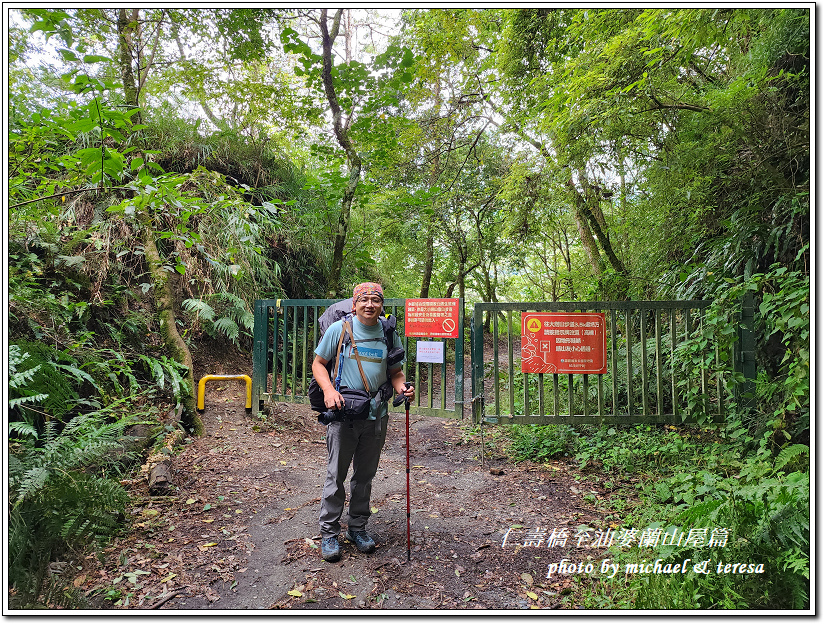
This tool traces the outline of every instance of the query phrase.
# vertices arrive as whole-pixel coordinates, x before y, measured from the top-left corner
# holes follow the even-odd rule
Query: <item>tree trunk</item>
[[[564,259],[568,277],[567,276],[567,281],[569,288],[569,295],[571,302],[576,300],[574,281],[571,275],[572,269],[571,257],[569,241],[566,229],[565,227],[563,230],[563,245],[562,254]],[[560,235],[559,237],[559,244],[560,242]]]
[[[134,73],[132,52],[133,48],[133,37],[137,30],[139,15],[139,9],[131,9],[131,15],[127,15],[126,8],[119,8],[117,24],[119,48],[119,67],[124,90],[125,105],[130,108],[139,108],[138,97],[139,93]],[[133,118],[134,123],[141,123],[141,118],[139,110]]]
[[[149,475],[149,492],[154,495],[162,494],[171,489],[173,485],[173,479],[170,460],[165,460],[154,465],[151,469]]]
[[[493,262],[488,264],[482,264],[479,268],[481,271],[481,277],[477,281],[482,296],[484,301],[494,303],[498,302],[496,293],[498,281],[497,276],[497,270]],[[491,333],[492,329],[492,320],[493,314],[489,314],[484,325],[484,329],[487,333]]]
[[[610,264],[616,272],[625,277],[626,273],[625,268],[614,252],[609,241],[600,225],[598,220],[585,199],[578,190],[571,175],[567,178],[566,185],[570,190],[574,200],[573,212],[584,247],[596,274],[600,276],[603,272],[603,265],[597,245],[593,237],[593,233],[604,250]],[[555,160],[547,148],[538,141],[526,135],[517,124],[512,124],[515,132],[525,140],[531,144],[551,163],[555,164]],[[484,98],[494,111],[499,112],[489,99]],[[495,126],[500,126],[499,122],[489,119]]]
[[[429,294],[434,261],[434,225],[431,218],[428,218],[426,226],[426,251],[420,298],[427,298]],[[436,186],[440,173],[440,151],[436,148],[430,172],[430,187]],[[440,73],[439,71],[434,86],[435,112],[439,112],[442,104],[440,78]],[[435,207],[433,202],[433,210]]]
[[[424,269],[420,294],[420,298],[428,298],[430,287],[434,261],[434,235],[431,221],[427,224],[426,247],[426,251],[424,265]]]
[[[333,256],[329,279],[329,294],[334,297],[342,293],[341,276],[343,265],[343,253],[347,238],[350,221],[352,204],[359,181],[362,164],[348,134],[348,130],[351,118],[344,122],[342,110],[339,103],[332,76],[332,46],[340,28],[341,17],[344,9],[338,9],[334,16],[332,30],[329,30],[327,22],[327,10],[322,8],[320,23],[322,38],[323,58],[322,77],[325,93],[333,115],[334,133],[339,144],[346,152],[349,168],[349,178],[344,189],[337,229],[334,235]]]
[[[567,186],[572,190],[575,200],[576,214],[582,218],[589,226],[592,232],[597,239],[605,253],[610,264],[617,273],[624,275],[626,272],[622,262],[616,256],[609,240],[584,196],[579,192],[571,177],[567,182]]]
[[[454,282],[449,285],[444,298],[451,298],[456,286],[459,288],[459,297],[465,300],[465,279],[468,274],[480,266],[480,262],[476,262],[467,268],[468,257],[469,258],[468,246],[458,244],[459,263],[458,268],[458,273]]]
[[[573,215],[584,250],[596,275],[599,276],[603,273],[604,267],[597,244],[588,225],[586,217],[582,215],[577,208],[573,210]]]
[[[445,294],[445,298],[451,298],[453,294],[455,287],[460,285],[462,291],[463,289],[463,282],[465,262],[462,256],[459,261],[458,268],[458,274],[454,282],[449,285]]]
[[[359,160],[357,165],[350,168],[350,176],[344,191],[337,229],[334,239],[333,256],[330,274],[329,293],[333,298],[342,295],[341,275],[343,268],[343,254],[351,218],[351,207],[360,176],[361,168]]]
[[[558,301],[558,254],[553,251],[552,255],[553,263],[553,267],[554,273],[551,277],[552,293],[551,297],[551,301],[555,302]],[[560,233],[558,247],[560,248]],[[554,240],[552,237],[551,240],[554,246]]]
[[[148,265],[154,291],[156,311],[165,348],[171,358],[187,367],[188,371],[185,379],[188,386],[187,393],[182,397],[183,405],[183,420],[192,430],[195,435],[202,435],[205,429],[196,409],[195,386],[191,353],[177,330],[174,308],[174,295],[168,272],[163,267],[163,263],[156,245],[154,228],[149,216],[143,212],[140,219],[144,229],[144,252]]]
[[[622,255],[625,259],[629,258],[630,251],[629,230],[629,220],[627,210],[627,190],[625,176],[624,160],[622,154],[622,150],[619,142],[616,148],[617,155],[620,186],[620,205],[623,224],[620,233],[622,251]]]

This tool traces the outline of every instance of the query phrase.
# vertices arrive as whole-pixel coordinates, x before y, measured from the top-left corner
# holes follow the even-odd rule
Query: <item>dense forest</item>
[[[171,428],[196,436],[203,430],[195,407],[193,353],[213,349],[251,350],[254,299],[344,297],[360,281],[379,281],[389,297],[461,297],[471,302],[702,299],[712,301],[714,337],[735,341],[743,298],[754,305],[757,367],[754,392],[728,411],[726,422],[702,429],[717,449],[709,462],[689,464],[707,441],[685,435],[671,465],[648,491],[649,510],[688,522],[729,526],[738,560],[770,562],[764,577],[637,580],[599,602],[604,607],[808,608],[810,599],[810,278],[814,256],[810,244],[811,10],[802,8],[424,9],[395,10],[157,9],[12,9],[8,19],[7,276],[9,594],[18,606],[49,604],[49,563],[67,548],[92,547],[122,529],[129,496],[118,480],[142,451],[123,445],[123,433],[142,422],[159,441]],[[554,426],[512,426],[510,453],[537,461],[557,452],[614,459],[642,438],[637,429],[583,430]],[[673,431],[651,428],[642,448],[668,444]],[[164,424],[164,415],[180,404],[180,423]]]

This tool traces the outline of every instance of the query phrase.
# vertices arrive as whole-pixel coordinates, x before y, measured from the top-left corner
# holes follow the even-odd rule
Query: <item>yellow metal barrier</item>
[[[218,380],[244,380],[246,384],[246,403],[245,407],[247,411],[251,411],[252,405],[252,382],[250,376],[246,375],[206,375],[200,378],[198,385],[197,409],[201,411],[204,410],[204,405],[205,385],[207,381]]]

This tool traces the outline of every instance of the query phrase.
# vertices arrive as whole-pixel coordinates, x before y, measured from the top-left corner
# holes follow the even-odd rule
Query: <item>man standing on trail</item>
[[[334,420],[327,427],[326,439],[328,452],[327,473],[322,495],[319,521],[321,536],[321,554],[323,559],[330,562],[338,561],[341,556],[338,538],[345,499],[344,483],[351,463],[353,470],[350,485],[349,519],[346,539],[355,544],[360,552],[371,553],[375,548],[374,539],[365,531],[370,512],[372,481],[377,471],[380,454],[385,443],[388,421],[387,401],[373,400],[368,419],[343,422]],[[400,347],[400,339],[394,334],[395,345],[386,345],[383,327],[379,321],[384,299],[382,287],[375,283],[362,283],[355,287],[353,294],[353,316],[351,326],[359,360],[370,388],[379,388],[388,378],[396,393],[403,394],[411,400],[414,396],[414,387],[405,385],[402,361],[387,371],[387,352],[394,347]],[[329,326],[316,349],[312,369],[314,377],[323,392],[325,407],[330,410],[343,407],[343,397],[335,389],[326,366],[335,357],[345,318]],[[365,391],[359,368],[352,355],[352,343],[344,348],[341,386]]]

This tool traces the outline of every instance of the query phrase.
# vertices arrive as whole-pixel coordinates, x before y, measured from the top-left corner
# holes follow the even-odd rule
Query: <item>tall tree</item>
[[[328,22],[327,9],[321,9],[319,23],[322,40],[322,78],[325,94],[332,112],[334,134],[339,144],[346,154],[348,169],[348,179],[344,188],[336,231],[334,236],[332,262],[330,270],[330,297],[341,293],[341,275],[343,268],[343,254],[349,228],[352,204],[360,179],[362,162],[349,136],[349,131],[353,118],[351,114],[344,119],[344,114],[338,99],[338,94],[332,77],[333,61],[333,45],[340,32],[341,19],[345,9],[338,9],[332,19],[331,31]],[[346,30],[345,36],[348,52],[349,48],[350,31]],[[346,58],[347,63],[351,62],[351,58]]]
[[[397,137],[387,118],[387,111],[397,105],[403,85],[413,79],[409,69],[414,63],[413,53],[396,45],[389,45],[385,51],[376,50],[362,61],[353,52],[353,40],[346,44],[347,38],[352,38],[355,21],[344,22],[345,11],[339,8],[331,17],[326,9],[302,14],[316,28],[320,38],[320,50],[317,54],[305,39],[312,41],[311,33],[302,35],[292,28],[285,28],[280,37],[286,51],[297,55],[299,65],[295,69],[296,75],[305,76],[310,89],[322,94],[329,107],[335,141],[344,154],[346,174],[338,185],[338,171],[324,177],[332,184],[332,197],[340,196],[332,230],[333,250],[328,279],[329,295],[343,294],[347,289],[341,284],[353,208],[361,188],[369,188],[361,184],[362,174],[367,165],[360,154],[367,153],[372,165],[376,167],[392,153],[397,143]],[[336,54],[335,45],[341,35],[344,40],[344,55],[348,47],[353,58],[345,58],[343,63],[335,63]],[[341,26],[345,23],[352,25],[348,31]]]
[[[139,68],[140,59],[139,46],[134,45],[139,33],[139,9],[131,9],[128,14],[126,9],[121,7],[118,12],[117,21],[118,43],[118,62],[124,91],[125,103],[128,108],[139,109],[139,96],[138,82],[135,77],[133,66],[137,59]],[[136,112],[139,120],[140,112]]]
[[[529,9],[509,11],[497,58],[509,91],[503,106],[509,119],[552,137],[551,146],[559,165],[576,174],[568,179],[578,210],[592,230],[614,270],[620,268],[609,232],[593,210],[596,186],[602,198],[620,192],[622,228],[633,227],[635,283],[645,284],[644,274],[656,275],[668,261],[678,273],[697,247],[709,252],[709,245],[700,243],[711,232],[727,239],[719,225],[733,213],[739,216],[725,222],[755,227],[746,210],[733,208],[732,196],[753,207],[752,215],[794,203],[788,196],[803,189],[804,177],[797,175],[806,160],[805,119],[803,103],[807,77],[809,14],[804,10],[753,11],[748,9],[712,10],[607,9],[594,11]],[[723,272],[742,271],[753,250],[720,254],[714,261]],[[733,165],[732,153],[743,157],[738,164],[749,163],[756,152],[762,168],[757,180],[750,177],[755,170]],[[785,111],[782,129],[772,124],[764,106],[768,101]],[[764,232],[734,235],[736,240],[762,240],[764,251],[772,245],[769,232]],[[778,168],[765,167],[783,149],[796,155]],[[804,213],[802,199],[799,212],[779,209],[776,224]],[[735,188],[742,183],[759,190],[745,198]],[[634,172],[631,181],[621,177],[629,161]],[[598,169],[610,174],[607,181],[592,178]]]

